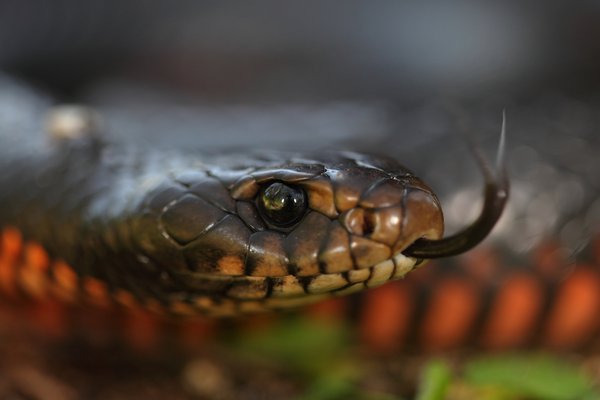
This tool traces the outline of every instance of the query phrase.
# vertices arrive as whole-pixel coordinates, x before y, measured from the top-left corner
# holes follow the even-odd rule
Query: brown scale
[[[584,344],[598,328],[598,315],[600,311],[600,277],[597,270],[597,265],[595,270],[589,266],[579,265],[560,285],[557,291],[554,305],[543,328],[542,338],[543,344],[559,349],[576,348]]]
[[[521,347],[530,342],[532,333],[535,329],[536,321],[542,310],[544,294],[537,279],[533,276],[523,273],[516,273],[500,282],[500,288],[494,300],[488,316],[482,328],[481,343],[485,348],[496,349]]]

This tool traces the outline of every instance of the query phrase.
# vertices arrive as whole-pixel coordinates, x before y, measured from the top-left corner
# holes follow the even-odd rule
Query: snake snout
[[[442,209],[438,199],[433,193],[419,188],[408,188],[404,202],[404,211],[401,234],[394,245],[394,252],[401,252],[409,246],[419,239],[428,239],[432,240],[441,238],[444,230],[444,225]]]
[[[351,250],[358,268],[363,268],[373,265],[401,252],[416,240],[422,238],[436,239],[442,236],[443,230],[443,215],[437,198],[429,191],[419,186],[403,185],[394,181],[380,186],[377,190],[371,190],[358,202],[357,206],[344,212],[340,216],[340,222],[349,233],[352,239]]]

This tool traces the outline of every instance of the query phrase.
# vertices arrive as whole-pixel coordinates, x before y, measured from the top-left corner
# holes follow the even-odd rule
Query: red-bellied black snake
[[[348,152],[283,153],[279,152],[251,152],[211,155],[189,150],[167,151],[159,146],[119,146],[104,140],[92,125],[93,116],[83,109],[61,108],[53,110],[45,132],[32,133],[25,141],[8,130],[3,132],[0,214],[7,248],[12,237],[40,246],[48,256],[47,265],[32,273],[42,289],[60,287],[71,297],[94,295],[99,291],[117,302],[146,304],[166,312],[190,314],[232,315],[293,306],[378,286],[386,281],[401,278],[425,259],[454,255],[468,250],[486,237],[503,211],[509,188],[503,172],[486,174],[485,204],[480,217],[467,229],[442,240],[443,216],[438,199],[428,186],[393,159]],[[22,267],[4,261],[3,269],[28,269],[27,261]],[[13,285],[23,286],[17,278]]]

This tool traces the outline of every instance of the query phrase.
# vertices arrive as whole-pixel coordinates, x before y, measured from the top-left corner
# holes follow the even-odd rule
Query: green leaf
[[[305,394],[295,399],[298,400],[400,400],[399,398],[390,394],[371,392],[362,390],[353,382],[349,380],[339,379],[333,379],[325,377],[316,381],[310,386]]]
[[[348,347],[350,342],[346,326],[324,323],[308,322],[300,318],[292,318],[279,323],[267,332],[246,335],[234,344],[241,354],[252,358],[256,358],[283,363],[288,367],[309,377],[320,376],[325,373],[329,375],[333,374],[339,376],[353,376],[357,374],[357,363],[349,359]]]
[[[506,355],[490,357],[472,361],[465,367],[465,382],[475,385],[483,385],[499,387],[507,391],[512,391],[531,398],[549,400],[566,400],[587,398],[592,392],[592,387],[588,378],[575,367],[559,357],[547,355]]]
[[[439,360],[435,360],[428,363],[424,368],[416,399],[419,400],[443,400],[445,396],[451,377],[451,371],[447,364]]]
[[[296,400],[342,400],[350,398],[356,393],[357,389],[353,383],[343,379],[319,379],[310,386],[305,394]]]

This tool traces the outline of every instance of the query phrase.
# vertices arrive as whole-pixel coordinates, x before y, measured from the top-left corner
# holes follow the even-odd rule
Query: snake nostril
[[[341,222],[346,229],[353,235],[368,237],[380,230],[381,221],[377,210],[373,210],[357,207],[342,214],[341,218]]]
[[[368,236],[372,234],[375,230],[376,226],[376,218],[373,212],[367,211],[365,211],[363,215],[363,234],[364,236]]]

